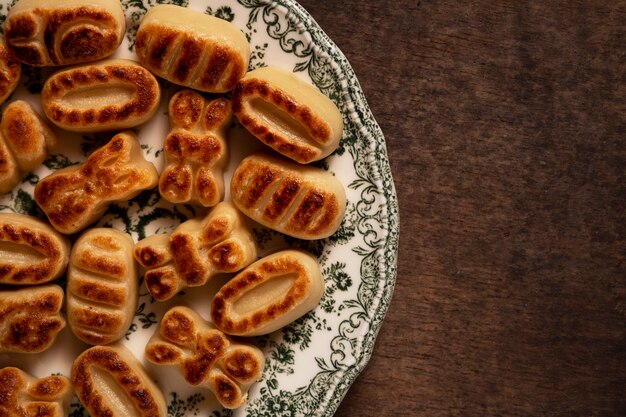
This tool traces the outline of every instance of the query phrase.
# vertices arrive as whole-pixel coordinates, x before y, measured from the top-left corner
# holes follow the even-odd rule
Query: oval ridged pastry
[[[305,166],[267,154],[253,154],[242,161],[236,169],[232,177],[230,189],[233,202],[244,214],[261,224],[272,229],[290,236],[306,240],[321,239],[332,235],[339,227],[344,217],[346,206],[345,189],[339,180],[330,173],[315,167]]]
[[[250,47],[244,34],[232,23],[203,13],[180,6],[160,4],[149,10],[142,19],[136,36],[135,49],[141,63],[157,75],[175,84],[207,92],[224,92],[232,90],[247,70],[250,54]]]
[[[26,64],[36,66],[56,66],[77,64],[104,58],[114,53],[122,41],[125,31],[125,18],[121,3],[117,0],[69,0],[49,2],[38,0],[19,0],[9,11],[4,26],[4,33],[8,43],[19,59]]]
[[[317,261],[308,253],[296,250],[285,250],[267,256],[247,267],[224,285],[214,297],[211,307],[211,317],[215,326],[225,333],[240,336],[256,336],[273,332],[294,321],[317,306],[324,292],[324,281]]]
[[[158,329],[153,335],[146,346],[145,353],[148,360],[154,364],[174,366],[189,385],[196,387],[205,387],[212,391],[222,406],[231,409],[238,408],[245,403],[250,385],[261,378],[265,360],[262,351],[254,346],[238,342],[228,337],[205,321],[194,311],[183,306],[175,306],[165,313]]]
[[[29,285],[45,283],[58,278],[64,273],[69,259],[70,244],[67,238],[55,230],[48,224],[34,217],[15,213],[0,213],[0,284],[6,284]]]
[[[155,187],[158,180],[158,174],[154,164],[146,160],[136,136],[131,131],[124,131],[114,136],[107,144],[93,152],[82,164],[74,165],[59,170],[40,180],[34,191],[35,200],[46,215],[55,229],[66,234],[73,234],[85,228],[99,219],[112,202],[126,201],[138,195],[141,191]]]
[[[21,64],[14,52],[8,47],[4,36],[0,36],[0,104],[2,104],[11,94],[17,86],[21,75]]]
[[[0,124],[0,193],[8,192],[18,184],[23,173],[32,171],[39,167],[48,155],[49,151],[56,147],[58,140],[55,134],[43,119],[28,102],[17,100],[11,102],[5,107]]]
[[[64,293],[62,288],[54,283],[42,286],[32,287],[8,291],[0,291],[0,352],[37,353],[44,351],[51,347],[60,331],[65,327],[66,323],[60,312],[63,305]]]
[[[127,234],[111,228],[94,228],[83,233],[73,245],[68,270],[67,293],[67,318],[71,329],[77,337],[88,344],[101,345],[111,343],[123,337],[131,324],[137,307],[138,289],[137,269],[133,256],[133,239]]]
[[[92,417],[167,417],[167,407],[163,394],[147,373],[141,364],[130,351],[121,344],[117,343],[112,345],[91,347],[83,352],[73,363],[70,380],[77,396]]]
[[[343,131],[343,121],[341,113],[335,104],[315,87],[299,78],[294,74],[278,67],[263,67],[247,73],[239,82],[232,95],[233,112],[245,128],[261,141],[286,157],[303,164],[319,160],[329,155],[338,147]]]
[[[134,61],[122,59],[106,59],[92,63],[63,69],[50,76],[44,84],[42,91],[42,107],[47,117],[56,125],[66,130],[80,132],[92,132],[118,130],[138,126],[152,117],[158,109],[161,95],[159,83],[152,73]]]
[[[65,376],[58,375],[36,378],[15,367],[7,367],[0,370],[0,416],[11,417],[33,416],[38,417],[67,417],[70,403],[73,394],[69,380]]]

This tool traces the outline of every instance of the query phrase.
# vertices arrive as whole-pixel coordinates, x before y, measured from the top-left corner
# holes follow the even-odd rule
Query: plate
[[[250,69],[268,65],[280,66],[313,83],[337,104],[344,116],[344,135],[337,151],[317,165],[334,173],[347,188],[348,204],[346,216],[338,232],[329,238],[319,241],[306,242],[288,238],[258,226],[254,228],[258,244],[265,253],[286,246],[307,249],[318,258],[326,283],[325,291],[319,307],[294,323],[268,336],[254,338],[253,342],[264,350],[267,360],[262,380],[251,387],[247,406],[233,411],[222,409],[208,390],[192,389],[173,371],[152,365],[143,359],[143,350],[165,311],[174,304],[188,304],[207,319],[211,294],[229,277],[221,277],[202,287],[187,291],[164,303],[153,301],[142,284],[136,317],[123,342],[142,362],[164,392],[170,416],[189,417],[198,415],[215,417],[234,416],[276,417],[283,416],[332,416],[352,383],[369,360],[378,331],[388,307],[395,283],[399,226],[398,205],[382,132],[373,117],[353,71],[343,54],[302,7],[294,1],[121,0],[127,19],[127,36],[114,56],[133,59],[134,38],[140,20],[149,8],[158,3],[175,3],[233,22],[244,32],[251,44]],[[203,214],[199,209],[186,205],[174,206],[159,198],[158,190],[147,191],[130,201],[112,206],[97,224],[124,230],[137,240],[152,234],[170,232],[184,220]],[[18,187],[0,199],[0,210],[45,217],[32,198],[34,184],[53,171],[80,162],[95,149],[108,141],[112,135],[77,135],[58,131],[61,145],[38,170],[24,177]],[[38,355],[0,354],[0,366],[18,366],[36,376],[55,374],[69,375],[72,360],[88,346],[77,340],[67,326],[59,335],[52,348]],[[146,158],[163,168],[162,143],[168,131],[166,103],[179,88],[162,81],[163,97],[161,112],[136,130]],[[41,111],[39,92],[43,82],[52,70],[24,67],[20,86],[9,100],[26,99]],[[235,123],[229,138],[231,154],[226,180],[244,155],[262,146]],[[74,396],[70,417],[87,416],[86,412]],[[4,0],[0,4],[0,19],[4,19],[13,2]]]

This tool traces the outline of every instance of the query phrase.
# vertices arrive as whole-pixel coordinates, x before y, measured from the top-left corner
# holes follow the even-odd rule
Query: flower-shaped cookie
[[[223,177],[227,156],[226,135],[232,117],[231,104],[229,100],[223,98],[207,101],[198,93],[191,90],[181,90],[173,96],[169,105],[169,113],[171,130],[164,143],[164,152],[168,163],[161,174],[159,182],[159,191],[164,198],[173,203],[191,203],[209,207],[214,206],[224,198],[224,182]]]
[[[144,158],[139,142],[132,132],[126,131],[115,135],[109,143],[92,153],[84,163],[59,170],[40,181],[35,188],[35,200],[46,214],[55,229],[66,234],[76,233],[100,218],[112,202],[129,200],[144,190],[152,188],[157,184],[158,176],[155,166]]]
[[[50,376],[38,379],[15,367],[0,368],[0,416],[27,416],[64,417],[68,415],[69,404],[72,396],[72,391],[69,380],[62,376]]]
[[[64,295],[63,290],[60,286],[52,284],[44,286],[8,291],[0,291],[0,352],[38,353],[48,349],[55,340],[58,333],[65,327],[66,323],[60,312],[63,302]]]
[[[222,332],[214,328],[191,309],[181,306],[170,309],[164,316],[159,327],[146,346],[146,358],[154,364],[176,366],[183,377],[190,385],[206,387],[213,392],[220,403],[225,407],[231,409],[237,408],[245,403],[250,385],[261,378],[265,359],[261,350],[249,345],[237,343],[230,339]]]
[[[191,219],[178,226],[171,235],[160,234],[151,236],[136,243],[134,251],[135,259],[146,269],[145,282],[150,294],[159,301],[167,300],[186,287],[203,285],[211,278],[219,273],[229,273],[236,272],[246,267],[256,259],[257,253],[256,245],[249,229],[245,224],[242,214],[229,202],[222,202],[213,208],[204,219]]]

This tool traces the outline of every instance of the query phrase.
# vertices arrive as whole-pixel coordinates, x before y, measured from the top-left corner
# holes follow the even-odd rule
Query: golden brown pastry
[[[96,221],[103,215],[110,203],[120,201],[126,201],[134,197],[142,191],[157,186],[158,174],[154,165],[150,162],[146,161],[136,136],[131,131],[125,131],[114,136],[109,143],[95,151],[82,164],[70,166],[57,171],[41,180],[35,188],[34,196],[36,201],[45,213],[55,229],[66,234],[76,233]]]
[[[36,66],[52,66],[78,64],[103,58],[113,54],[122,41],[125,30],[125,16],[120,2],[116,0],[70,0],[47,2],[39,0],[19,0],[9,11],[4,26],[4,33],[8,43],[19,59],[26,64]]]
[[[232,90],[241,77],[245,74],[249,62],[250,48],[244,34],[233,24],[221,19],[193,10],[179,6],[162,4],[154,7],[145,14],[138,29],[135,45],[135,49],[141,63],[157,75],[176,84],[207,92],[224,92]]]
[[[167,163],[159,179],[159,191],[164,198],[173,203],[191,203],[209,207],[214,206],[224,198],[224,171],[228,156],[226,141],[228,128],[232,117],[230,101],[222,97],[209,102],[196,92],[189,90],[181,90],[173,96],[169,105],[169,114],[171,130],[165,140],[164,151]]]
[[[66,323],[60,312],[63,302],[64,291],[60,286],[53,284],[43,286],[23,288],[18,290],[0,291],[0,352],[37,353],[47,350],[54,342],[59,332],[64,328]]]
[[[21,75],[21,65],[15,54],[8,46],[4,36],[0,36],[0,104],[4,103],[6,100],[16,88]]]
[[[152,117],[158,109],[160,101],[160,87],[155,77],[146,69],[134,61],[122,59],[106,59],[92,63],[63,69],[50,76],[46,81],[42,90],[42,106],[47,117],[56,125],[66,130],[80,132],[91,132],[119,130],[138,126]]]
[[[188,307],[179,306],[171,309],[164,315],[159,328],[145,347],[146,358],[153,364],[175,366],[187,383],[195,387],[200,386],[210,389],[224,408],[232,409],[240,407],[245,403],[250,385],[261,378],[265,360],[262,351],[254,346],[238,343],[217,330]]]
[[[191,219],[178,226],[171,235],[160,234],[147,237],[135,244],[134,257],[146,270],[144,279],[148,290],[155,299],[162,301],[169,299],[188,286],[200,286],[219,273],[229,273],[239,271],[254,261],[257,255],[257,250],[255,242],[239,211],[231,203],[223,202],[213,208],[204,219]]]
[[[69,380],[63,376],[57,375],[40,378],[36,378],[15,367],[7,367],[0,370],[0,416],[7,417],[67,417],[69,410],[69,405],[73,394]]]
[[[82,353],[73,363],[71,375],[71,383],[77,396],[92,417],[167,417],[167,407],[163,394],[158,387],[147,374],[139,361],[122,345],[118,343],[112,345],[91,347]]]
[[[343,132],[343,121],[341,113],[335,104],[315,87],[290,72],[277,67],[263,67],[247,73],[239,82],[232,95],[233,111],[243,126],[261,141],[283,155],[293,160],[304,164],[319,160],[329,155],[337,148]]]
[[[304,166],[267,154],[254,154],[244,159],[235,170],[230,187],[233,203],[246,215],[261,224],[272,229],[297,238],[310,240],[328,237],[338,229],[345,214],[346,202],[345,190],[340,181],[330,173],[314,167]]]
[[[0,125],[0,193],[8,192],[18,184],[22,173],[33,171],[40,166],[47,156],[49,151],[56,147],[58,140],[55,134],[29,103],[21,100],[16,100],[7,105],[2,114]]]
[[[213,299],[211,307],[211,317],[214,325],[225,333],[240,336],[255,336],[270,333],[294,321],[317,306],[324,292],[324,281],[317,261],[308,253],[296,250],[285,250],[265,257],[243,270],[221,288]]]
[[[31,285],[45,283],[60,277],[65,271],[69,258],[70,244],[67,238],[42,221],[34,217],[15,213],[0,213],[0,284]]]
[[[133,252],[134,242],[128,234],[109,228],[94,228],[83,233],[73,245],[68,270],[67,293],[67,316],[70,327],[76,336],[87,344],[102,345],[111,343],[123,337],[131,324],[137,307],[138,291],[138,277]]]

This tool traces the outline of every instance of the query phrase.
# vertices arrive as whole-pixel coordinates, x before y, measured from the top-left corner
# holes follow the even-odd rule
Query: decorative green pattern
[[[311,81],[337,104],[344,117],[344,134],[339,147],[329,158],[314,165],[337,175],[347,187],[349,201],[344,221],[336,234],[321,241],[300,241],[260,227],[253,230],[260,249],[266,253],[283,246],[306,249],[317,257],[326,281],[325,291],[318,308],[277,332],[251,340],[266,352],[267,360],[262,381],[254,385],[247,405],[233,412],[214,407],[211,394],[204,389],[190,395],[169,385],[154,365],[148,368],[165,392],[170,392],[168,411],[170,417],[188,417],[199,415],[214,417],[280,417],[284,416],[331,417],[351,384],[366,364],[371,355],[375,340],[391,298],[395,282],[398,239],[398,207],[383,135],[371,113],[353,72],[344,56],[301,6],[292,0],[121,0],[128,22],[127,35],[119,56],[133,58],[134,39],[140,20],[150,8],[159,3],[174,3],[225,19],[239,26],[251,44],[250,69],[271,65],[282,66]],[[186,205],[172,205],[161,199],[155,188],[142,193],[130,201],[112,205],[97,225],[124,230],[138,240],[156,233],[169,233],[179,224],[192,217],[203,215],[205,211]],[[45,218],[32,197],[33,188],[39,179],[56,170],[78,163],[111,137],[104,135],[69,135],[63,137],[60,149],[48,158],[40,170],[24,176],[21,185],[0,200],[0,210],[25,213]],[[207,317],[208,294],[202,289],[189,289],[165,304],[154,301],[142,285],[135,319],[123,343],[139,356],[165,310],[175,304],[189,302]],[[149,124],[136,130],[146,157],[156,163],[162,162],[162,141],[167,133],[161,127],[157,136]],[[21,87],[14,95],[37,101],[43,74],[29,69]],[[69,417],[84,417],[86,414],[75,398]],[[4,18],[10,0],[0,0],[0,21]],[[165,98],[178,88],[163,82]],[[65,374],[73,358],[68,358]]]

